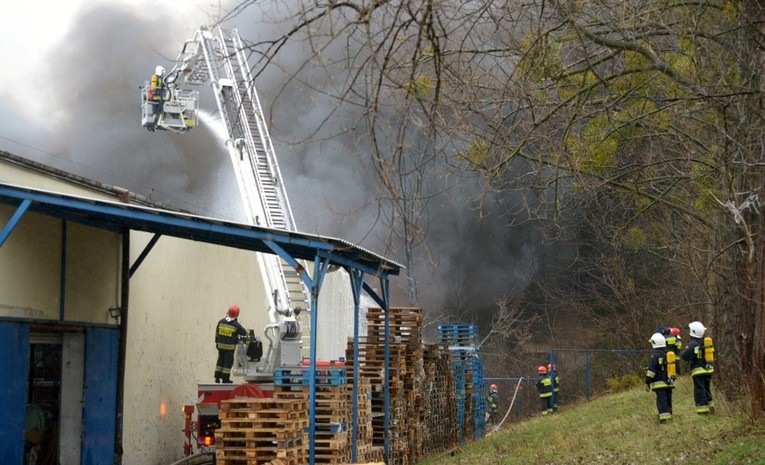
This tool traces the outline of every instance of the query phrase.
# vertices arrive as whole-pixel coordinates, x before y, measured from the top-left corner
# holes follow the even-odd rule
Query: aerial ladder
[[[202,26],[193,37],[185,42],[172,70],[168,72],[158,66],[154,76],[141,87],[142,109],[142,125],[151,131],[159,130],[183,133],[197,126],[199,91],[192,87],[207,86],[212,88],[216,100],[219,115],[226,132],[225,145],[233,165],[246,216],[246,222],[256,226],[292,231],[296,230],[286,192],[260,103],[247,61],[247,51],[236,29],[228,31],[218,28],[211,30]],[[296,270],[276,255],[259,253],[257,258],[267,295],[266,303],[270,322],[265,329],[265,336],[270,342],[266,356],[259,360],[245,349],[237,351],[237,363],[234,374],[242,375],[248,380],[265,379],[280,367],[298,366],[302,363],[304,340],[311,331],[304,331],[298,320],[299,313],[310,311],[309,293]]]

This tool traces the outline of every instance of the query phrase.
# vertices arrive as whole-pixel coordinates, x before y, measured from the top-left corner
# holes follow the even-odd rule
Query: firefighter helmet
[[[680,329],[675,327],[671,327],[673,328],[670,328],[670,333],[671,335],[676,337],[680,335]]]
[[[689,323],[690,336],[698,338],[703,338],[705,333],[706,329],[702,323],[697,321]]]
[[[648,340],[652,345],[653,348],[661,348],[666,347],[666,341],[663,335],[659,333],[654,333],[652,337]]]
[[[163,76],[165,73],[165,68],[161,66],[157,66],[155,69],[155,74],[159,76]]]
[[[542,374],[547,374],[547,368],[544,366],[539,366],[538,369],[538,373],[544,375]]]
[[[493,391],[497,391],[497,389],[498,389],[496,384],[491,384],[490,386],[490,390]]]
[[[228,316],[231,318],[238,318],[240,312],[240,308],[236,305],[233,305],[229,307],[228,312]]]

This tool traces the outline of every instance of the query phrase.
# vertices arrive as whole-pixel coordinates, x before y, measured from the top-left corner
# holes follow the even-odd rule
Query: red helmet
[[[670,334],[673,336],[679,336],[680,334],[680,329],[675,327],[671,328],[670,329]]]
[[[538,373],[541,374],[547,374],[547,368],[544,366],[539,366],[538,369]]]
[[[236,305],[233,305],[229,307],[228,312],[228,316],[231,318],[238,318],[240,312],[240,308]]]
[[[497,390],[497,385],[495,384],[491,384],[490,386],[490,390],[495,391]]]

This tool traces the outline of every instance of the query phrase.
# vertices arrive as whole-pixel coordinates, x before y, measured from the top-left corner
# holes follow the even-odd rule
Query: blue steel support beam
[[[273,252],[294,268],[297,274],[310,290],[313,286],[313,282],[302,265],[283,248],[278,244],[272,241],[264,240],[263,243],[267,245]],[[328,257],[321,257],[318,253],[314,263],[318,263],[319,261],[323,261],[327,262]],[[326,273],[326,266],[323,272]]]
[[[354,332],[353,339],[354,343],[353,356],[353,405],[352,428],[352,454],[351,461],[356,464],[357,461],[358,414],[358,393],[359,371],[359,318],[360,296],[363,284],[364,274],[361,270],[350,269],[349,272],[354,301]]]
[[[132,277],[135,272],[145,259],[158,241],[162,234],[155,234],[135,261],[129,270],[129,277]]]
[[[316,395],[316,384],[317,320],[318,298],[323,280],[329,267],[329,259],[322,259],[317,255],[314,261],[314,275],[313,286],[310,287],[311,324],[310,325],[310,360],[308,373],[309,379],[309,465],[315,465],[316,415],[315,407]]]
[[[29,199],[24,199],[20,205],[9,220],[6,225],[0,233],[0,247],[1,247],[15,228],[20,220],[31,204],[33,202]]]
[[[363,287],[364,289],[367,293],[381,308],[385,308],[385,302],[383,298],[377,295],[376,291],[370,286],[366,283],[363,283]]]

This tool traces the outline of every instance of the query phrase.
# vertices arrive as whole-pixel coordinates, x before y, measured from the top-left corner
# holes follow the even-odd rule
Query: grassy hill
[[[745,464],[765,464],[765,424],[755,423],[737,406],[721,401],[717,395],[715,415],[697,416],[694,408],[691,377],[683,376],[678,381],[673,394],[673,421],[658,425],[654,394],[639,388],[603,397],[576,405],[562,406],[558,413],[547,416],[539,416],[517,424],[504,425],[500,431],[489,435],[483,439],[463,446],[455,455],[444,454],[431,457],[419,465],[493,464],[541,464],[550,465],[579,464],[669,464],[680,463],[714,465]]]

